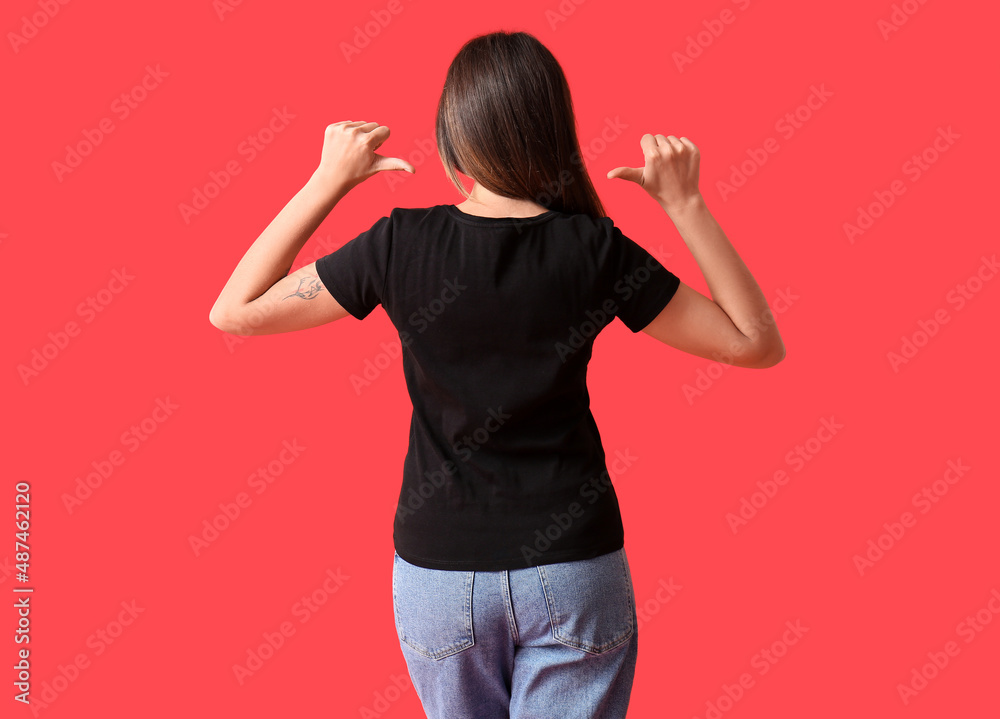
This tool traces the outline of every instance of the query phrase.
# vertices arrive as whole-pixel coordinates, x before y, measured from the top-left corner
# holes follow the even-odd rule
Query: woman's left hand
[[[329,186],[345,193],[368,178],[383,170],[415,172],[414,166],[402,159],[383,156],[375,152],[390,135],[389,128],[374,122],[352,121],[342,121],[326,126],[320,164],[315,173]]]

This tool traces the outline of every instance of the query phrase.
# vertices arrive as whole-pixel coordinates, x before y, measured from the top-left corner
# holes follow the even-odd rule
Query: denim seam
[[[505,600],[508,622],[513,642],[516,644],[519,640],[519,633],[514,615],[509,579],[509,571],[504,569],[503,576],[503,592]]]

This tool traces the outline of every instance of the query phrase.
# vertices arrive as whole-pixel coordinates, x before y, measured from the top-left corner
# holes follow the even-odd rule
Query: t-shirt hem
[[[636,333],[646,328],[660,313],[667,305],[679,288],[680,280],[675,274],[663,288],[659,300],[652,305],[653,309],[646,313],[646,315],[640,317],[638,322],[634,321],[626,325],[631,332]]]
[[[354,317],[360,320],[364,319],[369,313],[361,311],[353,302],[342,294],[339,288],[336,289],[336,284],[318,259],[315,264],[315,268],[318,276],[326,289],[340,305]]]
[[[529,568],[540,565],[589,559],[620,550],[624,545],[623,540],[608,544],[587,548],[575,548],[557,552],[539,552],[541,561],[526,562],[523,556],[486,561],[472,560],[437,560],[417,556],[395,548],[396,554],[409,563],[426,568],[453,571],[499,571]]]

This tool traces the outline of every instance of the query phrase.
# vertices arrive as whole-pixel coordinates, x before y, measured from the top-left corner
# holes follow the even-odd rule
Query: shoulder
[[[574,242],[588,246],[597,251],[617,243],[622,236],[621,232],[610,217],[594,217],[585,213],[567,213],[561,212],[551,222],[552,226],[561,230],[558,234],[571,238]]]
[[[592,234],[606,234],[615,226],[613,220],[608,216],[595,217],[585,213],[570,213],[561,211],[556,214],[555,221],[561,223],[572,226],[577,229],[587,231]]]

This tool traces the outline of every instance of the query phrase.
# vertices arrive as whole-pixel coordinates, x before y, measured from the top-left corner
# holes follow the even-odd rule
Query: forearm
[[[265,229],[245,254],[222,290],[211,311],[211,315],[224,315],[228,309],[242,306],[261,296],[277,282],[287,275],[295,258],[303,246],[347,191],[320,175],[318,171],[313,173],[307,182],[291,199]]]
[[[669,210],[669,215],[705,277],[713,300],[728,316],[738,330],[766,354],[783,352],[783,344],[770,309],[759,285],[707,207],[700,193],[683,208]]]

